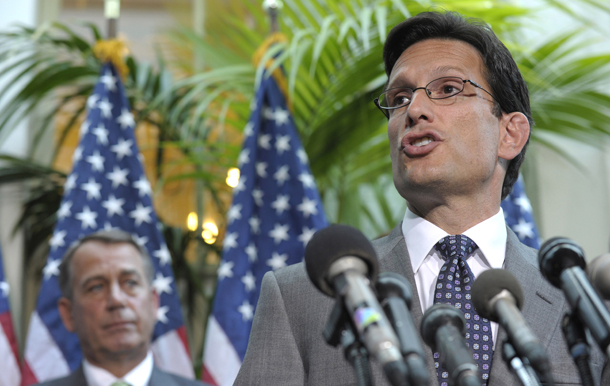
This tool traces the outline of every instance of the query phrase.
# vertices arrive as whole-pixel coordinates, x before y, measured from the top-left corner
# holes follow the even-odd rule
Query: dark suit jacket
[[[299,263],[274,272],[267,273],[264,278],[246,356],[234,385],[302,385],[323,386],[356,385],[356,379],[353,370],[344,358],[342,349],[328,346],[322,336],[322,331],[333,305],[333,300],[319,292],[309,281],[303,264]],[[567,350],[559,323],[569,308],[561,291],[551,286],[540,274],[537,261],[537,251],[522,244],[512,231],[508,229],[505,268],[516,276],[523,288],[525,296],[523,315],[545,348],[550,358],[554,379],[558,385],[580,385],[579,375]],[[417,288],[400,224],[386,237],[373,241],[380,262],[380,271],[397,272],[408,279],[413,289]],[[520,384],[502,360],[500,344],[496,344],[488,386],[507,386]],[[597,385],[610,385],[610,372],[605,359],[598,347],[593,347],[591,366]],[[423,315],[415,289],[411,312],[418,330]],[[371,366],[375,385],[389,385],[377,363],[372,361]],[[433,385],[437,380],[431,350],[424,345],[427,355],[427,366]],[[501,342],[506,334],[500,327],[497,342]]]
[[[198,381],[188,379],[162,371],[155,366],[153,369],[151,377],[148,386],[210,386]],[[79,368],[66,377],[40,383],[39,386],[88,386],[82,367]]]

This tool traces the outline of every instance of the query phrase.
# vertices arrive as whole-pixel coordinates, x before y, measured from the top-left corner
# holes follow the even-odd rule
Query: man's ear
[[[58,308],[60,316],[65,327],[69,332],[74,332],[74,323],[72,315],[72,305],[71,300],[65,297],[61,297],[58,302]]]
[[[511,160],[519,154],[527,142],[531,128],[526,116],[520,112],[513,112],[511,113],[504,113],[500,120],[500,139],[498,151],[498,156],[506,160]]]

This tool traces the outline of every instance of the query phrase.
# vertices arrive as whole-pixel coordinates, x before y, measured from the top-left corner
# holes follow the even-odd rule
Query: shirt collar
[[[120,379],[128,383],[133,386],[146,386],[148,383],[152,373],[153,367],[153,361],[152,354],[149,350],[144,360],[128,373]],[[105,369],[94,365],[84,359],[83,362],[83,371],[89,386],[110,386],[119,379]]]
[[[437,226],[410,211],[407,206],[402,225],[402,230],[412,266],[413,272],[416,273],[424,260],[438,241],[449,234]],[[502,268],[505,258],[507,234],[504,216],[502,208],[500,208],[499,212],[495,215],[472,227],[463,233],[474,241],[478,245],[481,252],[489,264],[491,268]]]

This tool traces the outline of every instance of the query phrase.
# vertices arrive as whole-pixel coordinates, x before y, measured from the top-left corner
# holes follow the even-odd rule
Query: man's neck
[[[122,378],[142,362],[146,358],[148,351],[144,351],[143,353],[132,354],[128,355],[108,355],[103,358],[87,358],[88,362],[93,365],[104,369],[113,375],[117,378]]]
[[[480,199],[453,197],[439,201],[434,201],[429,199],[418,201],[413,200],[408,202],[409,209],[414,213],[432,223],[450,234],[461,234],[472,227],[489,218],[498,213],[500,206],[500,200],[487,196]]]

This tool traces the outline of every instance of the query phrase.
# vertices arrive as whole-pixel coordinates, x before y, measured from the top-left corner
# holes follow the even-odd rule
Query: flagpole
[[[115,39],[117,34],[117,30],[118,20],[120,13],[120,0],[105,0],[105,18],[107,19],[108,33],[108,39]]]
[[[279,26],[277,17],[279,12],[283,6],[282,0],[263,0],[263,8],[268,14],[270,18],[270,30],[271,34],[279,32]]]

